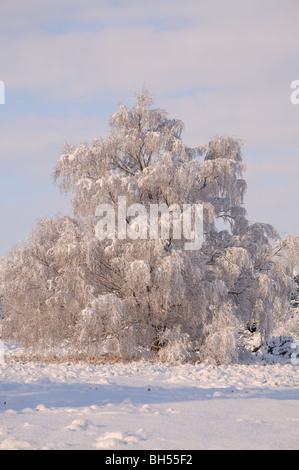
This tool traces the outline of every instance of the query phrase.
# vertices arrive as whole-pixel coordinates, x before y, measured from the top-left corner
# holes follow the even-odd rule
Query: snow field
[[[299,445],[299,367],[291,364],[262,364],[219,366],[184,364],[180,365],[139,363],[105,365],[65,364],[8,363],[0,364],[0,449],[54,449],[145,450],[244,449],[297,449]]]

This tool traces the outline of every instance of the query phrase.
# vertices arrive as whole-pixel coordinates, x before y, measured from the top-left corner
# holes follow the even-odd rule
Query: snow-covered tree
[[[4,285],[5,327],[7,336],[22,340],[31,345],[41,341],[45,344],[67,340],[76,348],[98,354],[115,354],[122,357],[157,357],[164,360],[195,359],[225,362],[236,360],[238,355],[236,344],[238,330],[255,325],[264,340],[269,336],[273,324],[284,314],[292,287],[292,268],[298,261],[298,237],[281,240],[276,230],[268,224],[249,224],[243,200],[246,188],[243,177],[242,142],[229,136],[215,136],[208,145],[190,149],[182,140],[183,122],[169,118],[164,110],[153,108],[153,98],[145,91],[141,91],[132,110],[121,104],[109,121],[110,133],[106,139],[76,146],[66,145],[54,171],[54,180],[62,192],[71,193],[75,219],[65,218],[41,221],[27,244],[14,249],[2,263],[2,274]],[[119,232],[118,210],[125,196],[127,206],[139,203],[149,215],[154,204],[167,209],[199,204],[203,206],[204,241],[199,250],[186,250],[184,237],[176,236],[173,218],[169,237],[150,238],[150,229],[140,238],[141,228],[135,213],[127,213],[125,224],[126,235]],[[100,240],[96,237],[97,207],[112,204],[116,215],[114,237]],[[219,229],[219,221],[225,222],[226,229]]]
[[[298,304],[299,300],[299,275],[298,271],[295,271],[293,274],[293,287],[292,300],[296,301]]]

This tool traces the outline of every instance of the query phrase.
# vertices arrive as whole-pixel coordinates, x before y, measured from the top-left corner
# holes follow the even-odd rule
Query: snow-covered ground
[[[85,449],[166,450],[225,449],[299,449],[299,366],[289,362],[272,364],[258,363],[247,365],[215,366],[204,364],[169,365],[140,362],[125,364],[88,365],[83,363],[75,364],[43,364],[6,361],[0,365],[0,449]]]

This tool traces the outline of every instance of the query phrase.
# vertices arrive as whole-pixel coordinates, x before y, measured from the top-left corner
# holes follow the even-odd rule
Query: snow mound
[[[194,449],[298,449],[299,415],[299,367],[286,358],[291,351],[289,342],[282,339],[273,342],[273,347],[267,355],[284,358],[284,362],[258,361],[254,363],[216,366],[209,364],[174,364],[139,362],[96,365],[79,364],[0,363],[0,449],[112,450]]]

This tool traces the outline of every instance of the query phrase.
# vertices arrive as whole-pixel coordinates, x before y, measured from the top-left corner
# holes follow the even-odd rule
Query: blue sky
[[[248,186],[245,202],[250,222],[267,222],[275,226],[282,234],[299,233],[298,201],[299,153],[299,106],[290,103],[290,83],[299,78],[299,2],[295,0],[210,1],[194,0],[118,0],[51,0],[0,0],[0,79],[5,83],[5,104],[0,105],[0,256],[4,256],[12,245],[27,238],[35,221],[44,216],[53,216],[57,213],[71,213],[69,198],[61,195],[53,185],[51,174],[65,142],[75,144],[106,136],[108,129],[107,122],[119,102],[132,106],[137,93],[145,86],[155,97],[157,106],[166,109],[171,117],[181,119],[185,124],[184,139],[190,146],[203,144],[216,134],[230,134],[244,140],[244,159],[247,169],[245,176]]]

